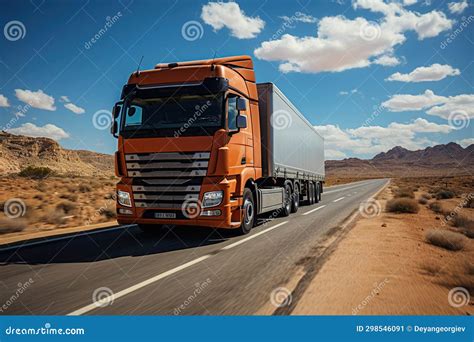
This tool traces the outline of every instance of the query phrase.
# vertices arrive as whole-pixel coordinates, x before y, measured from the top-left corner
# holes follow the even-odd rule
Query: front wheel
[[[243,195],[243,214],[242,221],[241,225],[239,229],[239,233],[243,235],[248,234],[255,224],[256,211],[255,208],[255,202],[251,190],[245,187]]]

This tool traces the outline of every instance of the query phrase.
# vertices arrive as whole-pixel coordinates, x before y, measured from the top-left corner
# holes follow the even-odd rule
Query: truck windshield
[[[162,136],[172,136],[207,135],[212,134],[218,129],[223,127],[223,94],[215,95],[186,95],[170,97],[150,98],[135,98],[127,104],[126,111],[121,132],[125,137]]]

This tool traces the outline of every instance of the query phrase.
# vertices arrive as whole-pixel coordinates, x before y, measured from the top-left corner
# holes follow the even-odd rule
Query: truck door
[[[235,132],[231,137],[229,143],[231,168],[241,169],[247,166],[253,166],[254,161],[253,148],[252,127],[250,115],[250,109],[248,103],[246,112],[239,113],[247,116],[247,128],[238,130],[236,126],[236,120],[238,113],[236,105],[238,96],[230,93],[227,100],[227,108],[228,114],[227,118],[228,120],[227,125],[230,132]]]

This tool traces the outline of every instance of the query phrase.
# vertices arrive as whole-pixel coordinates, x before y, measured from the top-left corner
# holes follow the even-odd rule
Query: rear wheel
[[[318,202],[320,202],[322,198],[322,184],[320,183],[318,183],[318,189],[319,189],[317,198]]]
[[[314,186],[313,182],[309,182],[308,187],[308,201],[309,205],[313,205],[314,203]]]
[[[242,223],[239,229],[239,233],[243,235],[244,234],[248,234],[255,224],[256,211],[255,208],[255,202],[251,190],[245,187],[243,195],[243,207],[242,205],[243,212]]]
[[[300,202],[299,191],[299,189],[297,185],[295,185],[295,191],[293,192],[291,209],[291,213],[296,213],[298,210]]]
[[[291,187],[289,183],[286,183],[284,187],[284,201],[282,211],[282,215],[285,216],[285,217],[290,215],[291,211],[292,203],[291,196],[292,190],[291,192]]]
[[[315,188],[315,203],[318,203],[320,200],[320,188],[319,183],[316,183]]]

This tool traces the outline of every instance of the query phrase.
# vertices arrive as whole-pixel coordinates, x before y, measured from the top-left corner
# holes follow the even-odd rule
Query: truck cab
[[[264,190],[267,180],[262,174],[262,141],[260,125],[259,100],[252,60],[248,55],[223,58],[156,65],[155,69],[136,72],[131,75],[121,94],[121,100],[114,106],[111,132],[118,140],[118,147],[115,156],[115,171],[120,180],[117,186],[117,219],[120,224],[137,224],[145,231],[157,229],[162,225],[185,225],[240,229],[241,233],[248,233],[255,224],[257,215],[261,210],[257,199],[263,197],[258,193],[259,183]],[[285,198],[290,199],[283,186],[280,194],[282,207]],[[272,186],[281,187],[275,179]],[[304,195],[304,190],[296,196]]]

